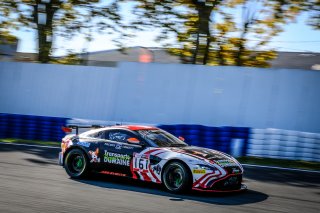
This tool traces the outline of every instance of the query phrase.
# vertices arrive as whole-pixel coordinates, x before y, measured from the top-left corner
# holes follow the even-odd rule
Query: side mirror
[[[128,137],[127,142],[131,144],[140,145],[140,141],[136,138],[129,138]]]
[[[185,141],[185,138],[181,136],[178,137],[181,141]]]

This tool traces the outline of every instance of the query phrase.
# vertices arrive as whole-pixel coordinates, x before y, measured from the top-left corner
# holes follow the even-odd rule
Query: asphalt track
[[[175,212],[192,213],[212,212],[216,213],[223,212],[275,212],[320,213],[320,173],[314,173],[291,171],[282,171],[264,168],[245,168],[245,184],[250,188],[247,192],[232,194],[193,193],[182,195],[174,195],[167,192],[157,185],[115,177],[100,175],[95,175],[91,178],[86,180],[73,180],[68,177],[63,168],[57,165],[57,156],[58,150],[54,149],[0,144],[0,213],[19,212],[80,212],[108,212],[121,213],[128,212],[132,213],[137,212],[141,213],[148,212],[156,213],[161,212],[171,213]]]

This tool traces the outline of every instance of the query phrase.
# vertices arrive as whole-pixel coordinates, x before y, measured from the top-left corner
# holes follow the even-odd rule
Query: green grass
[[[275,166],[280,167],[293,168],[311,170],[319,170],[320,172],[320,163],[318,162],[313,162],[297,160],[293,160],[277,159],[269,158],[251,157],[240,157],[236,159],[243,164],[251,164],[269,166]]]
[[[60,147],[60,142],[48,141],[32,140],[19,139],[11,138],[3,138],[5,139],[0,139],[1,142],[12,143],[23,144],[27,144],[42,145],[47,146]]]

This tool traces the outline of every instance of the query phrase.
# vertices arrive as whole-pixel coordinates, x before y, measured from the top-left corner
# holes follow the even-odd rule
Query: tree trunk
[[[239,41],[238,50],[236,56],[236,64],[237,66],[241,66],[243,65],[243,61],[242,57],[244,52],[244,46],[243,42],[244,43],[242,39],[241,39],[240,43]]]
[[[219,50],[217,50],[218,58],[219,61],[218,62],[219,65],[226,65],[225,58],[223,55],[224,50],[221,44],[219,43],[218,42]]]
[[[52,48],[53,26],[53,17],[58,8],[57,5],[53,6],[52,0],[48,3],[41,3],[41,1],[37,1],[36,5],[34,7],[34,19],[37,26],[38,36],[38,60],[42,63],[47,63],[50,61],[50,57]]]
[[[38,25],[38,60],[42,63],[48,63],[50,60],[50,55],[52,44],[52,42],[48,42],[47,31],[46,33],[46,28],[40,25]]]
[[[206,44],[204,45],[203,56],[203,64],[206,65],[209,58],[209,55],[211,39],[211,35],[209,27],[210,23],[210,19],[211,13],[214,8],[215,4],[214,6],[208,6],[204,4],[198,3],[196,8],[198,12],[199,21],[198,36],[197,41],[198,44],[196,48],[198,53],[200,48],[199,41],[200,34],[201,35],[205,35],[206,37]]]
[[[199,38],[200,40],[199,30],[197,33],[197,37],[195,47],[195,49],[193,53],[192,64],[196,64],[197,62],[197,57],[199,49]]]
[[[244,28],[238,45],[238,50],[236,56],[236,65],[239,66],[243,66],[243,55],[245,51],[245,45],[244,47],[245,42],[245,38],[248,32],[249,28],[249,22],[247,22],[244,24]]]
[[[211,38],[210,31],[207,35],[207,41],[205,49],[203,61],[203,65],[206,65],[208,61],[209,57],[210,46],[211,40]]]

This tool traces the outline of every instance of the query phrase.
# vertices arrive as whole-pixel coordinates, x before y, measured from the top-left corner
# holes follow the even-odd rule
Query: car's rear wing
[[[88,126],[80,125],[69,125],[65,126],[62,126],[62,130],[66,133],[71,133],[74,128],[76,131],[76,135],[80,134],[79,133],[79,129],[89,129],[102,128],[107,126],[97,125],[86,125]]]

